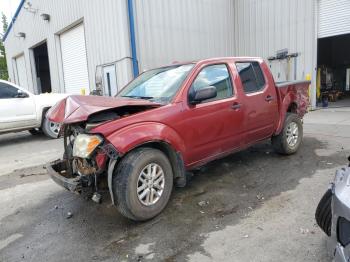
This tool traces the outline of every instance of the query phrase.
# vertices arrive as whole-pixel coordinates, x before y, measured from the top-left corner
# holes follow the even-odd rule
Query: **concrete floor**
[[[268,141],[208,165],[194,177],[188,187],[175,190],[166,209],[161,215],[146,223],[134,223],[122,217],[111,204],[108,198],[100,205],[63,190],[48,178],[42,164],[47,161],[61,156],[61,140],[48,140],[43,137],[34,138],[24,133],[8,135],[0,137],[0,236],[0,261],[197,261],[330,261],[326,249],[326,236],[315,224],[314,213],[317,204],[337,169],[347,164],[346,158],[350,153],[350,108],[342,108],[319,110],[308,114],[304,122],[305,138],[299,152],[292,156],[286,157],[274,154]],[[66,219],[66,212],[73,212],[73,218]],[[209,201],[203,208],[197,204],[201,201]]]
[[[41,165],[48,161],[54,160],[63,155],[62,139],[49,139],[42,135],[33,136],[28,132],[23,132],[0,135],[0,176],[6,174],[10,173],[16,170]]]

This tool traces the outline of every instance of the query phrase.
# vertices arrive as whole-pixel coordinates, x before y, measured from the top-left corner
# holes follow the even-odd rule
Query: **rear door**
[[[239,147],[242,140],[241,134],[242,134],[241,124],[243,119],[243,113],[239,107],[238,98],[232,83],[231,76],[228,65],[224,64],[218,64],[208,65],[201,69],[199,71],[189,90],[189,92],[210,86],[215,86],[217,90],[217,97],[202,102],[196,105],[191,105],[187,104],[183,113],[183,120],[177,124],[186,145],[187,150],[186,159],[189,165],[194,165],[199,162],[213,159],[224,153]]]
[[[35,126],[36,122],[36,113],[34,97],[28,93],[28,97],[22,98],[17,98],[18,91],[19,89],[11,85],[6,83],[0,82],[0,131],[15,129],[30,127]]]
[[[273,82],[265,77],[260,63],[256,61],[248,62],[250,61],[243,61],[241,62],[236,62],[236,66],[240,81],[240,87],[244,94],[242,97],[242,108],[244,112],[244,121],[245,143],[250,144],[269,137],[273,134],[278,116],[278,106],[276,90]]]

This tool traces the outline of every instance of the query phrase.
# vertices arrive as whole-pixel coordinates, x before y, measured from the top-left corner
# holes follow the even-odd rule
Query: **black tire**
[[[33,129],[28,130],[29,133],[34,136],[41,135],[43,133],[41,129],[35,128]]]
[[[143,221],[148,220],[158,215],[164,209],[168,202],[173,188],[173,174],[171,165],[166,155],[159,150],[151,148],[139,148],[132,151],[125,156],[117,166],[113,175],[113,191],[115,202],[120,213],[130,219],[137,221]],[[139,175],[146,166],[155,163],[162,168],[164,175],[164,188],[162,193],[157,202],[149,206],[144,205],[139,199],[137,194],[137,190]]]
[[[322,230],[329,236],[331,236],[331,232],[332,214],[331,206],[332,196],[332,191],[329,189],[323,196],[318,205],[316,211],[315,216],[317,223]]]
[[[284,124],[283,128],[280,134],[276,136],[273,136],[271,140],[272,141],[272,145],[275,151],[280,154],[286,155],[290,155],[296,153],[298,150],[302,141],[303,135],[303,125],[301,120],[296,114],[292,113],[287,113]],[[292,146],[287,142],[288,126],[293,122],[297,125],[298,129],[298,135],[296,144]]]
[[[54,124],[54,123],[50,121],[45,117],[42,123],[42,127],[41,128],[44,134],[48,137],[53,139],[57,139],[59,134],[58,132],[54,132],[50,126]]]

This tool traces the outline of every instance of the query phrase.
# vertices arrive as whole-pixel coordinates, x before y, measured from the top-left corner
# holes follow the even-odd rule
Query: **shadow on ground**
[[[169,204],[164,212],[154,219],[145,223],[136,223],[123,218],[110,203],[109,198],[101,206],[65,191],[58,191],[36,206],[27,206],[1,220],[1,227],[5,237],[18,232],[24,236],[1,250],[0,260],[5,261],[70,261],[83,257],[88,261],[95,260],[99,261],[120,260],[140,261],[150,259],[172,261],[185,259],[186,255],[195,251],[204,252],[201,247],[207,233],[219,230],[226,226],[235,224],[246,217],[250,210],[260,208],[263,202],[288,190],[294,189],[302,178],[311,177],[317,170],[329,168],[327,162],[343,165],[345,160],[337,154],[324,158],[315,155],[315,149],[324,149],[326,145],[313,138],[307,137],[298,153],[292,156],[281,156],[273,153],[269,143],[262,143],[247,150],[208,164],[192,178],[189,186],[183,189],[175,189]],[[65,218],[68,211],[73,212],[73,217],[69,219]],[[134,250],[140,247],[144,249],[141,253]],[[202,201],[206,203],[202,206],[197,204]],[[27,176],[21,179],[32,179]]]
[[[0,146],[20,145],[23,145],[30,142],[39,142],[43,141],[52,140],[53,139],[49,138],[42,133],[36,135],[32,135],[28,132],[23,131],[25,132],[15,133],[11,133],[5,134],[0,136]]]

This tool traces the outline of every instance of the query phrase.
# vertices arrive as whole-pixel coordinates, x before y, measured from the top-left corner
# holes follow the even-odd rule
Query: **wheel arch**
[[[293,100],[291,96],[286,96],[283,101],[280,111],[280,117],[277,128],[274,134],[274,135],[278,135],[282,131],[285,120],[287,113],[291,113],[298,114],[298,106],[297,102]]]
[[[128,152],[144,147],[157,149],[164,153],[168,158],[172,167],[173,172],[175,181],[178,186],[185,186],[186,180],[186,175],[185,166],[181,152],[175,150],[175,149],[172,145],[167,142],[160,140],[155,140],[151,141],[148,141],[141,144],[135,147]]]
[[[172,128],[162,123],[156,122],[142,122],[128,126],[111,134],[106,137],[106,140],[114,146],[119,155],[119,159],[110,161],[108,169],[108,184],[111,192],[112,192],[111,188],[112,184],[113,171],[115,167],[123,157],[134,150],[141,147],[146,147],[157,148],[166,154],[170,161],[175,179],[176,185],[183,188],[186,184],[186,177],[185,166],[186,158],[185,154],[186,152],[185,143],[177,132]]]
[[[298,112],[298,106],[296,102],[291,102],[288,107],[287,110],[288,113],[292,113],[297,114]]]
[[[47,107],[43,107],[41,110],[41,126],[40,124],[41,128],[43,124],[46,116],[47,111],[52,107],[48,106]]]
[[[185,187],[187,182],[186,175],[186,170],[183,158],[182,153],[178,151],[169,143],[163,140],[151,140],[140,143],[131,148],[126,152],[119,155],[118,159],[110,159],[109,161],[108,168],[107,172],[108,178],[107,177],[109,191],[111,196],[112,202],[114,205],[114,195],[112,182],[114,174],[115,169],[125,156],[134,151],[141,148],[151,148],[158,149],[166,155],[170,162],[174,176],[174,182],[177,187]]]

